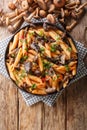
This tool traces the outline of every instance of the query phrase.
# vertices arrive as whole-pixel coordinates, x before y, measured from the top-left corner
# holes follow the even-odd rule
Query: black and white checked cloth
[[[22,95],[25,101],[29,106],[41,101],[50,106],[52,106],[55,102],[57,97],[61,94],[63,90],[62,90],[59,92],[58,92],[55,94],[44,96],[37,96],[29,94],[21,90],[20,91],[20,92]],[[74,82],[87,75],[87,70],[84,64],[83,60],[85,56],[87,53],[87,48],[83,47],[85,46],[79,42],[75,41],[76,47],[77,45],[78,53],[78,67],[77,74],[74,78],[70,83],[69,85]],[[2,41],[0,41],[0,74],[4,75],[5,77],[9,78],[9,77],[6,71],[4,59],[5,59],[5,51],[8,43],[12,36],[9,37]],[[25,23],[22,27],[25,25],[26,25]]]

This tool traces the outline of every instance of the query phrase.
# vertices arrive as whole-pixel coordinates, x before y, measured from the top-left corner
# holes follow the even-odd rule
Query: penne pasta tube
[[[77,50],[74,44],[73,43],[72,39],[68,37],[69,42],[73,51],[76,53],[77,53]]]
[[[47,50],[50,50],[50,46],[49,45],[45,43],[45,46]]]
[[[72,70],[72,74],[73,76],[76,75],[76,67]]]
[[[11,51],[17,47],[19,39],[19,33],[17,33],[14,37],[12,46],[11,47]]]
[[[77,61],[73,61],[69,63],[69,67],[76,65]]]
[[[6,63],[6,65],[7,65],[10,76],[15,82],[16,80],[16,78],[13,71],[12,70],[10,65],[8,64],[10,63]]]
[[[10,41],[9,48],[9,53],[11,53],[11,48],[13,43],[11,42]]]
[[[72,52],[68,51],[68,47],[64,44],[64,41],[63,43],[60,39],[57,43],[59,44],[64,51],[65,53],[68,57],[70,60],[71,54],[71,53]]]
[[[45,48],[45,52],[48,57],[51,57],[51,53],[50,50],[49,50]]]
[[[33,50],[29,50],[28,52],[34,55],[37,55],[37,52]]]
[[[57,88],[57,76],[55,75],[53,75],[52,80],[52,86],[53,88]]]
[[[43,65],[42,60],[40,55],[38,53],[38,62],[41,73],[43,70]]]
[[[22,41],[20,40],[24,39],[24,30],[22,29],[19,33],[19,40],[18,47],[21,47],[22,45]]]
[[[22,56],[22,48],[20,48],[15,60],[14,65],[13,63],[13,68],[17,66]]]
[[[33,94],[40,94],[45,95],[46,93],[46,91],[41,89],[40,91],[40,89],[36,90],[38,89],[32,91]]]
[[[67,85],[69,81],[70,80],[66,80],[63,84],[63,88],[65,88]]]
[[[29,75],[29,79],[36,82],[41,83],[42,83],[42,81],[39,77],[31,75]]]
[[[62,36],[63,34],[63,32],[59,30],[56,30],[57,33]]]
[[[57,54],[53,53],[51,53],[51,56],[55,58],[55,57],[59,56]]]
[[[23,57],[27,52],[26,48],[27,48],[26,40],[24,40],[22,44],[22,45]]]
[[[46,83],[41,83],[37,85],[37,87],[38,89],[42,89],[46,87]]]
[[[63,74],[67,71],[66,70],[65,66],[59,66],[59,67],[55,65],[53,65],[54,70],[58,72],[59,73]],[[56,66],[56,67],[55,68],[55,66]]]
[[[57,40],[58,37],[60,37],[55,31],[51,30],[50,32],[49,30],[49,35],[55,40]]]
[[[32,84],[29,78],[30,77],[25,77],[25,80],[28,85],[31,86]]]

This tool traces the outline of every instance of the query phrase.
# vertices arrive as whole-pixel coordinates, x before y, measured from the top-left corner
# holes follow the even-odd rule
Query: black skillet
[[[22,29],[26,28],[27,26],[28,28],[34,25],[37,27],[38,26],[42,26],[43,28],[43,24],[46,25],[51,26],[51,28],[55,29],[59,29],[60,30],[66,34],[66,36],[70,37],[72,39],[75,46],[77,48],[75,44],[75,42],[71,35],[59,24],[55,24],[55,25],[47,22],[43,22],[39,21],[38,22],[34,22],[27,25],[17,31],[12,37],[8,43],[8,44],[6,48],[5,55],[5,64],[6,70],[9,76],[12,81],[12,83],[13,81],[17,88],[19,88],[21,90],[26,92],[32,95],[43,96],[50,95],[58,93],[61,94],[61,93],[64,89],[63,86],[60,90],[60,91],[57,92],[57,91],[49,94],[43,95],[38,94],[40,95],[37,94],[33,94],[26,90],[22,88],[18,87],[18,86],[15,82],[10,76],[6,63],[6,59],[8,52],[9,48],[8,50],[10,42],[13,41],[14,36]],[[68,84],[72,81],[73,79],[71,79]],[[76,76],[72,77],[74,78]],[[66,85],[68,86],[70,85]],[[78,68],[78,65],[77,66]]]

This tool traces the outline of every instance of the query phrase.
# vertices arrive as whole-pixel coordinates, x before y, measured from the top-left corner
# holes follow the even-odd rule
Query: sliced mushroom
[[[33,42],[30,46],[31,48],[38,52],[40,52],[40,48],[37,43]]]
[[[61,64],[65,64],[65,56],[66,58],[65,54],[63,54],[60,59],[61,59],[60,62]]]
[[[27,73],[29,73],[29,71],[30,71],[32,67],[32,63],[30,62],[25,62],[24,65],[24,67]]]
[[[57,89],[48,87],[45,91],[48,93],[52,93],[57,91],[55,90]]]

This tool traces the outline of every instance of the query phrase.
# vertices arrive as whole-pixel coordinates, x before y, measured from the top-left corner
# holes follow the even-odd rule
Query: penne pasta
[[[22,48],[20,48],[15,60],[14,65],[13,63],[13,68],[15,68],[18,64],[22,56]]]
[[[63,43],[60,39],[57,43],[59,44],[64,51],[65,53],[68,57],[70,60],[71,54],[70,50],[69,52],[68,50],[68,46],[64,44],[64,41]]]
[[[25,77],[25,80],[28,85],[31,86],[32,84],[29,78],[30,77]]]
[[[11,42],[10,41],[9,48],[9,55],[11,52],[11,48],[13,43]]]
[[[53,88],[57,88],[57,82],[58,84],[57,76],[55,75],[53,75],[52,80],[52,86]]]
[[[13,43],[10,50],[11,50],[11,51],[17,47],[19,39],[19,33],[18,33],[14,36]]]
[[[10,65],[8,64],[10,63],[6,63],[6,65],[7,65],[10,76],[15,82],[16,80],[16,78],[13,71],[12,70]]]
[[[38,62],[41,73],[43,70],[43,65],[42,60],[40,55],[38,53]]]
[[[33,50],[30,50],[27,52],[31,53],[31,54],[36,56],[37,54],[37,52]]]
[[[46,31],[40,26],[35,28],[31,27],[23,29],[22,29],[15,35],[13,39],[10,43],[8,48],[6,60],[6,65],[11,78],[14,80],[18,87],[22,88],[24,90],[33,94],[44,95],[58,91],[64,87],[65,88],[68,84],[71,78],[72,78],[76,75],[77,65],[77,59],[78,59],[77,55],[77,51],[73,42],[69,37],[68,42],[71,44],[67,44],[67,41],[63,40],[65,39],[62,39],[64,32],[60,31],[62,30],[55,29],[55,30],[51,28]],[[68,37],[66,33],[66,35],[66,40]]]
[[[29,79],[36,82],[41,83],[42,83],[42,81],[39,77],[31,75],[29,75]]]
[[[21,47],[22,45],[22,44],[24,37],[24,30],[22,29],[19,33],[19,38],[18,47]]]
[[[45,95],[46,94],[45,90],[41,90],[39,89],[37,90],[33,90],[32,93],[34,94],[38,94]]]
[[[76,53],[77,53],[77,50],[74,44],[73,45],[73,40],[72,42],[71,38],[68,37],[68,39],[73,51]]]

